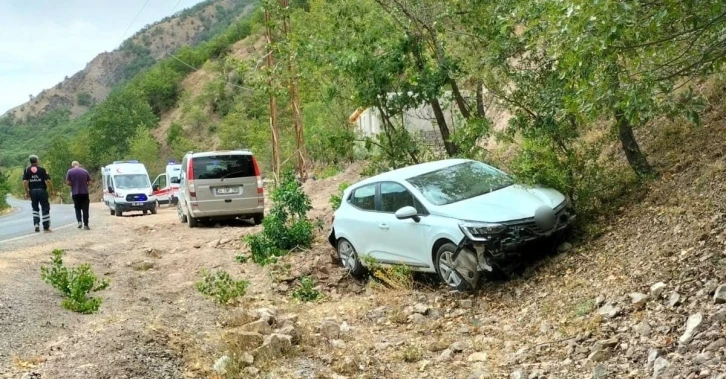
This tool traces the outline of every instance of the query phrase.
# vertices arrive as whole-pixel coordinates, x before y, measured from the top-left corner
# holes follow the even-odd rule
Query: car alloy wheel
[[[439,267],[440,275],[442,279],[448,285],[452,287],[457,287],[461,285],[462,279],[456,271],[454,262],[452,258],[454,253],[449,251],[445,251],[440,255],[439,260]]]
[[[341,238],[338,243],[338,256],[343,267],[353,275],[355,276],[359,276],[363,274],[365,270],[358,258],[358,255],[355,249],[349,241],[343,238]]]

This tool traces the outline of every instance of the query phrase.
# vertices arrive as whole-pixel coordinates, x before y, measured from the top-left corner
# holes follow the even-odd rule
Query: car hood
[[[493,192],[465,200],[431,209],[431,213],[446,217],[469,221],[496,222],[503,222],[534,217],[535,211],[544,205],[553,209],[565,201],[565,196],[553,189],[537,187],[527,187],[519,185],[512,185]]]
[[[117,189],[116,193],[117,192],[121,194],[144,194],[148,195],[152,191],[150,187],[147,187],[143,188],[132,188],[128,189],[124,188],[125,189]]]

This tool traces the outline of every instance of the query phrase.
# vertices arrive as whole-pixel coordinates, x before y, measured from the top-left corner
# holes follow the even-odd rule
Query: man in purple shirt
[[[90,204],[89,191],[88,187],[93,182],[87,170],[81,168],[78,161],[72,161],[72,168],[67,172],[66,179],[66,183],[71,189],[71,193],[74,204],[75,211],[79,229],[83,228],[86,230],[90,230],[88,225],[89,221],[89,210]]]

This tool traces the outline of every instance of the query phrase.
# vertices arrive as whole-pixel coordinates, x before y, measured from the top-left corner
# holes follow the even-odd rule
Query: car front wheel
[[[365,273],[365,269],[359,260],[358,255],[355,249],[349,241],[343,238],[338,240],[337,250],[338,252],[338,257],[343,267],[354,276],[361,276]]]
[[[452,289],[463,291],[468,289],[469,287],[467,283],[456,270],[453,257],[458,247],[452,243],[446,243],[437,250],[435,265],[437,273],[442,282]]]

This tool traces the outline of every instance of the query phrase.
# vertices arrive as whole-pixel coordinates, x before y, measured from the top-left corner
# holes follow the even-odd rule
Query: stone
[[[622,310],[618,307],[608,303],[599,308],[598,313],[600,315],[603,317],[608,318],[613,318],[619,315],[621,311]]]
[[[248,365],[252,365],[254,362],[254,358],[250,353],[246,352],[244,352],[240,357],[240,361],[245,364]]]
[[[276,330],[275,333],[278,334],[290,335],[293,339],[292,343],[297,344],[300,340],[301,336],[299,332],[294,326],[290,324],[286,324],[285,326]]]
[[[510,374],[510,379],[524,379],[527,377],[526,372],[527,371],[523,368],[519,368],[515,370]]]
[[[292,347],[292,337],[288,335],[276,334],[272,334],[264,337],[263,345],[252,351],[252,354],[256,360],[273,360],[280,357]]]
[[[348,323],[344,321],[344,322],[341,323],[340,327],[340,331],[344,333],[350,332],[351,328]]]
[[[253,367],[246,367],[244,371],[247,374],[254,377],[260,373],[260,369]]]
[[[220,246],[220,240],[215,240],[210,242],[206,245],[210,248],[216,248]]]
[[[652,329],[647,321],[643,320],[634,327],[633,329],[637,334],[642,336],[647,337],[651,334]]]
[[[431,363],[432,362],[428,360],[424,360],[420,362],[419,371],[422,372],[426,371],[426,370]]]
[[[713,299],[713,300],[715,304],[722,304],[726,303],[726,284],[722,284],[717,287],[714,294]]]
[[[272,329],[270,325],[267,321],[263,320],[258,320],[253,322],[246,324],[240,327],[240,331],[246,331],[266,335],[272,333]]]
[[[709,318],[709,322],[714,323],[719,323],[725,321],[726,321],[726,307],[722,307],[722,308],[712,314]]]
[[[601,362],[607,360],[611,357],[611,352],[608,350],[603,349],[599,349],[594,351],[588,356],[588,360],[592,362]]]
[[[473,306],[473,301],[470,299],[464,299],[459,301],[459,306],[462,308],[472,308]]]
[[[334,321],[329,319],[325,319],[321,324],[320,329],[320,334],[324,337],[328,339],[338,339],[340,335],[340,326]]]
[[[614,348],[618,343],[619,342],[617,337],[614,337],[609,339],[597,341],[593,346],[592,351],[598,350],[602,350],[612,348]]]
[[[426,317],[422,314],[418,313],[413,313],[413,314],[409,316],[409,320],[414,323],[417,324],[421,324],[426,322],[427,321]]]
[[[656,360],[660,355],[660,351],[657,349],[651,349],[649,352],[647,360],[647,366],[649,370],[653,365]]]
[[[196,243],[192,246],[196,249],[202,248],[200,247],[202,246],[201,243]]]
[[[339,340],[335,339],[337,340],[331,340],[330,343],[333,348],[340,349],[344,349],[346,346],[345,342],[343,340]]]
[[[687,321],[685,331],[683,335],[679,338],[679,342],[684,345],[686,345],[691,342],[695,334],[702,323],[703,317],[701,313],[697,313],[690,316]]]
[[[603,364],[599,364],[594,367],[591,378],[596,379],[607,378],[609,374],[609,370],[607,366]]]
[[[455,342],[451,344],[449,348],[453,353],[459,353],[463,352],[465,348],[465,344],[462,342]]]
[[[452,360],[452,354],[453,354],[452,350],[448,349],[446,349],[441,352],[441,354],[437,357],[437,361],[440,362],[447,362]]]
[[[475,370],[466,378],[469,379],[487,379],[491,378],[491,376],[488,372],[481,370]]]
[[[636,309],[644,307],[649,299],[649,296],[641,293],[634,293],[629,294],[631,301],[631,303]]]
[[[606,298],[604,296],[600,295],[596,297],[595,302],[595,307],[600,307],[606,300]]]
[[[430,307],[422,303],[418,303],[414,305],[413,310],[414,312],[422,315],[426,315],[428,312]]]
[[[713,353],[708,351],[698,354],[693,358],[693,362],[700,365],[704,365],[712,359],[713,359]]]
[[[336,371],[342,374],[352,374],[356,373],[359,369],[358,365],[353,358],[346,356],[336,367]]]
[[[681,295],[676,292],[672,292],[669,297],[668,302],[668,307],[672,309],[679,305],[681,300],[680,296]]]
[[[705,349],[707,351],[712,351],[710,352],[716,351],[722,348],[726,347],[726,338],[721,338],[717,340],[710,343]]]
[[[477,352],[469,355],[469,356],[466,361],[473,362],[484,362],[488,359],[488,354],[485,352]]]
[[[217,359],[213,365],[213,370],[220,375],[225,375],[227,372],[227,366],[231,360],[227,355],[225,355]]]
[[[650,288],[650,295],[651,295],[653,299],[658,299],[666,289],[666,284],[662,282],[660,282],[653,284]]]
[[[270,326],[275,325],[276,321],[276,311],[272,309],[268,308],[260,308],[255,311],[256,314],[259,319],[264,321],[268,323]]]
[[[244,349],[248,349],[250,350],[259,347],[264,342],[264,337],[261,333],[244,331],[235,330],[226,333],[226,340],[233,342],[235,346],[238,346]]]
[[[565,253],[570,251],[571,249],[572,251],[573,246],[571,243],[567,242],[564,242],[558,246],[557,251],[561,253]]]
[[[653,368],[653,374],[652,379],[659,379],[664,378],[666,373],[670,367],[670,362],[663,357],[659,357],[654,361]]]

